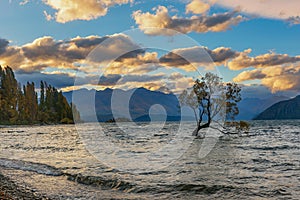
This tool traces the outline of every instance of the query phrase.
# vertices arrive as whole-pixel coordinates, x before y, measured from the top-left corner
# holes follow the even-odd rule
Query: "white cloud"
[[[238,8],[243,12],[262,17],[268,18],[281,19],[286,20],[299,17],[300,15],[300,1],[298,0],[290,0],[286,1],[280,0],[208,0],[212,3],[216,3],[223,6],[234,9]]]
[[[47,21],[51,21],[53,19],[53,15],[52,17],[51,15],[46,12],[48,11],[43,11],[45,17]]]
[[[19,5],[23,5],[22,6],[27,4],[28,2],[29,4],[29,0],[24,0],[20,2]],[[11,4],[11,1],[10,2]]]

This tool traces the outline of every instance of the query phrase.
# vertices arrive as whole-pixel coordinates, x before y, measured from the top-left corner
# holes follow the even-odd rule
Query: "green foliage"
[[[63,124],[72,124],[73,122],[74,121],[68,118],[62,118],[64,119],[60,120],[60,123]]]
[[[0,77],[1,81],[0,86],[0,98],[1,104],[0,102],[1,107],[0,108],[1,112],[0,116],[0,120],[6,121],[14,123],[16,121],[17,109],[17,104],[18,88],[18,84],[16,80],[13,72],[11,68],[9,67],[8,67],[4,69],[0,68]]]
[[[241,93],[241,88],[235,83],[227,83],[225,87],[226,94],[225,92],[226,98],[226,117],[227,119],[234,120],[237,115],[239,114],[239,110],[237,104],[240,100],[241,102],[241,96],[240,91]]]
[[[41,123],[46,124],[59,123],[63,123],[67,124],[74,123],[72,111],[72,108],[74,112],[75,120],[80,121],[80,115],[75,106],[70,105],[67,101],[62,92],[58,92],[58,90],[45,82],[41,81],[40,90],[40,101],[38,104],[38,95],[34,83],[28,83],[22,87],[15,78],[13,70],[9,67],[2,68],[0,65],[0,124],[28,124]]]
[[[243,131],[244,132],[248,132],[250,128],[250,124],[244,121],[239,121],[237,125],[235,127],[237,131],[242,132]]]

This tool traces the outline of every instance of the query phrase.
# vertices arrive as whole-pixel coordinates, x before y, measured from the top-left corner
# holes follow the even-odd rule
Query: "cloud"
[[[96,47],[94,46],[98,45],[105,40],[111,38],[108,36],[101,37],[97,36],[89,36],[84,38],[80,37],[77,37],[70,40],[70,42],[72,42],[77,46],[75,47],[81,48]]]
[[[24,85],[24,83],[25,85],[28,81],[36,83],[34,84],[39,87],[40,86],[40,82],[41,80],[45,81],[49,84],[58,88],[61,88],[66,87],[72,85],[74,85],[74,77],[71,77],[67,74],[46,74],[39,72],[35,72],[30,74],[24,73],[16,73],[16,77],[18,81],[19,82]]]
[[[46,12],[48,11],[43,11],[43,13],[47,21],[51,21],[53,19],[53,15],[52,17],[51,15]]]
[[[82,84],[78,84],[75,86],[67,86],[61,89],[64,91],[77,90],[82,88],[103,90],[107,88],[116,89],[116,88],[126,90],[143,87],[147,89],[152,90],[168,93],[172,92],[178,94],[184,90],[193,86],[194,81],[193,78],[185,76],[177,72],[170,74],[165,73],[147,74],[140,75],[136,74],[127,74],[123,75],[115,74],[109,74],[101,76],[100,78],[96,76],[92,76],[88,78],[82,80]],[[99,81],[97,82],[94,81],[98,78]]]
[[[143,74],[145,75],[131,74],[127,74],[123,75],[117,74],[106,74],[108,75],[96,76],[92,76],[85,79],[83,80],[89,80],[85,83],[91,84],[95,84],[99,86],[105,86],[113,88],[114,87],[124,86],[124,85],[128,86],[130,85],[134,87],[135,86],[151,82],[161,81],[163,79],[167,77],[167,75],[163,74],[157,74],[151,75]],[[95,78],[96,79],[100,80],[97,82],[95,82]]]
[[[292,24],[300,24],[300,16],[295,16],[297,17],[290,17],[286,20]]]
[[[43,2],[51,7],[56,10],[55,16],[51,16],[51,18],[54,17],[58,23],[64,23],[76,20],[92,20],[106,15],[108,11],[109,7],[116,5],[126,4],[133,1],[125,0],[84,0],[86,1],[78,0],[44,0]],[[49,15],[46,15],[47,19],[50,19]]]
[[[234,79],[235,82],[241,82],[250,80],[254,80],[256,79],[261,80],[261,84],[267,87],[273,92],[283,91],[290,90],[300,90],[300,65],[298,64],[299,65],[295,65],[275,66],[257,69],[245,71],[241,73],[236,77]]]
[[[201,0],[193,0],[188,4],[186,6],[186,13],[202,14],[206,12],[210,9],[210,5],[209,4],[204,2]]]
[[[77,84],[110,85],[120,81],[121,76],[111,74],[127,74],[131,77],[123,77],[121,81],[127,84],[130,78],[132,85],[134,81],[145,81],[150,79],[145,76],[137,77],[138,74],[153,71],[159,68],[158,52],[147,52],[132,41],[127,35],[121,34],[112,35],[101,37],[98,36],[78,37],[67,40],[56,40],[49,36],[42,37],[22,46],[9,46],[9,42],[4,39],[0,39],[0,64],[4,66],[9,65],[14,69],[20,78],[20,81],[29,80],[37,81],[44,80],[49,80],[53,79],[53,82],[58,81],[56,86],[68,87],[74,84],[75,73],[78,72],[80,74],[79,81],[77,76]],[[105,71],[105,75],[99,79],[97,73],[102,66]],[[57,80],[61,77],[62,81]],[[157,77],[150,80],[158,79]],[[29,77],[34,76],[34,78]]]
[[[20,2],[19,5],[23,5],[22,6],[27,4],[28,2],[29,4],[29,0],[24,0]]]
[[[106,62],[110,62],[114,59],[119,58],[122,54],[124,59],[126,58],[137,57],[138,54],[142,54],[145,50],[138,50],[131,52],[134,49],[141,48],[133,42],[129,37],[123,34],[115,34],[108,36],[100,37],[98,36],[78,37],[67,40],[56,40],[49,36],[38,38],[32,42],[21,46],[9,46],[8,40],[2,39],[0,41],[0,65],[10,65],[14,70],[21,71],[24,73],[31,73],[44,70],[49,67],[54,67],[57,69],[71,69],[76,70],[78,69],[85,70],[84,66],[80,68],[79,66],[87,62],[87,58],[94,59],[92,54],[89,58],[88,56],[94,49],[95,56],[95,60],[89,60],[97,62],[96,68],[99,68],[99,64],[102,64]],[[97,46],[101,43],[104,45]],[[110,42],[103,42],[107,40]]]
[[[68,71],[57,70],[53,71],[50,71],[46,70],[48,71],[43,71],[43,74],[58,75],[66,75],[70,77],[76,77],[76,72]]]
[[[250,68],[250,70],[244,71],[234,78],[234,81],[239,82],[255,80],[259,80],[261,84],[267,87],[273,92],[285,90],[295,90],[299,88],[300,72],[300,56],[290,56],[286,54],[277,54],[273,52],[253,57],[249,56],[251,49],[239,52],[227,47],[220,47],[213,49],[206,47],[193,47],[176,49],[162,56],[157,52],[148,51],[148,49],[143,49],[128,36],[123,34],[115,34],[102,37],[97,36],[77,37],[66,40],[56,40],[49,36],[42,37],[22,46],[10,46],[9,41],[5,39],[0,39],[0,64],[4,66],[8,65],[12,67],[21,78],[28,80],[53,80],[58,81],[57,85],[65,88],[70,87],[73,83],[77,71],[80,75],[79,80],[76,84],[87,85],[93,85],[99,87],[112,87],[117,84],[118,87],[131,88],[137,87],[162,88],[168,88],[174,92],[191,84],[193,80],[178,74],[156,74],[159,72],[167,72],[170,68],[174,67],[182,69],[186,72],[195,71],[197,67],[203,66],[205,67],[227,65],[231,70],[244,69]],[[99,71],[104,72],[104,77],[98,78]],[[61,77],[62,81],[58,80]]]
[[[274,93],[280,91],[285,91],[290,90],[299,91],[300,89],[300,73],[296,74],[290,75],[283,75],[279,77],[273,77],[262,79],[262,84],[270,88],[270,90]]]
[[[225,0],[208,0],[212,3],[216,3],[219,5],[234,9],[238,8],[243,12],[258,16],[267,18],[280,19],[286,20],[289,19],[297,19],[300,15],[300,11],[299,9],[300,5],[300,1],[298,0],[290,0],[287,2],[288,1],[276,0]]]
[[[165,67],[159,63],[159,56],[158,52],[148,52],[147,49],[143,49],[133,41],[127,35],[121,34],[115,34],[102,37],[97,36],[77,37],[66,40],[56,40],[49,36],[44,36],[22,46],[10,46],[8,41],[4,39],[0,39],[0,47],[1,51],[0,58],[0,64],[10,66],[15,70],[18,80],[23,84],[28,81],[32,81],[39,85],[40,80],[45,80],[50,84],[67,91],[73,88],[77,89],[83,87],[102,89],[107,87],[128,89],[139,87],[144,87],[148,89],[166,91],[177,90],[182,87],[190,84],[193,81],[179,74],[175,75],[163,74],[156,72],[156,70]],[[99,67],[105,70],[103,76],[99,78]],[[72,88],[76,77],[77,86]],[[85,65],[86,61],[89,64]]]
[[[127,57],[128,55],[124,57],[122,55],[121,59],[117,59],[113,62],[108,65],[106,69],[105,73],[126,74],[138,74],[147,73],[156,70],[162,66],[159,65],[159,61],[157,52],[145,52],[145,53],[132,56],[133,57]]]
[[[168,74],[164,74],[142,75],[127,75],[122,78],[124,80],[120,80],[119,84],[121,85],[117,86],[122,89],[131,89],[136,88],[143,87],[150,90],[160,91],[164,92],[169,93],[171,92],[176,94],[181,92],[186,89],[192,87],[194,80],[190,77],[180,76],[179,73],[174,73],[167,75]],[[176,77],[176,79],[173,78]]]
[[[99,79],[98,85],[107,86],[109,86],[117,84],[117,83],[121,78],[122,76],[118,74],[109,74],[107,75],[102,75]]]
[[[5,52],[6,49],[9,43],[9,41],[5,39],[1,39],[0,37],[0,55]]]
[[[292,57],[286,54],[278,54],[274,53],[274,52],[261,55],[254,57],[250,57],[249,54],[251,53],[251,49],[248,49],[243,52],[237,57],[230,61],[228,64],[229,69],[234,70],[238,70],[251,67],[259,68],[273,66],[286,64],[291,63],[295,63],[300,61],[300,56],[296,56]]]
[[[165,29],[169,29],[184,33],[196,32],[200,33],[211,32],[219,32],[228,30],[231,26],[239,24],[244,19],[241,15],[237,15],[236,11],[229,12],[217,14],[214,14],[210,16],[202,15],[204,16],[193,16],[189,18],[183,18],[175,16],[171,17],[168,12],[167,8],[163,6],[160,6],[155,9],[157,13],[153,14],[148,12],[144,13],[140,10],[133,12],[132,16],[136,23],[139,27],[145,34],[154,35],[173,35],[176,33]]]
[[[7,46],[1,49],[0,60],[0,65],[5,66],[7,65],[12,66],[17,66],[17,65],[25,62],[25,58],[21,53],[21,48],[19,47],[9,46]]]
[[[266,77],[266,74],[264,74],[260,71],[262,70],[254,69],[256,70],[250,70],[241,72],[238,76],[233,79],[236,82],[241,82],[245,81],[258,79],[262,79]]]
[[[127,75],[123,76],[120,80],[120,83],[118,84],[123,84],[129,82],[141,82],[139,83],[148,82],[152,82],[159,81],[165,78],[167,76],[163,74],[156,74],[154,75]]]
[[[42,37],[22,46],[9,46],[8,40],[2,39],[0,41],[0,65],[10,65],[14,70],[25,73],[40,72],[52,67],[58,70],[66,69],[73,70],[79,70],[85,73],[96,72],[100,69],[104,69],[106,74],[146,73],[147,72],[156,70],[159,66],[158,56],[157,52],[147,52],[134,42],[127,35],[121,34],[112,35],[101,37],[98,36],[78,37],[67,40],[56,40],[49,36]]]
[[[74,64],[75,62],[79,62],[85,59],[89,52],[94,46],[89,46],[89,48],[78,48],[72,40],[68,41],[55,41],[52,37],[46,36],[45,37],[39,38],[35,40],[31,43],[29,43],[21,47],[21,51],[20,54],[25,58],[22,60],[24,61],[13,67],[18,67],[19,70],[28,71],[37,71],[42,70],[50,66],[54,66],[58,68],[69,69],[73,69],[78,68]],[[38,66],[35,68],[32,66]]]
[[[220,47],[213,50],[210,50],[206,47],[205,49],[211,57],[213,61],[216,65],[221,65],[227,63],[225,62],[240,55],[240,52],[235,51],[230,48],[224,47]]]
[[[105,40],[91,52],[88,58],[90,61],[95,62],[106,62],[104,61],[111,62],[120,59],[127,57],[135,57],[140,53],[145,51],[140,51],[141,47],[137,44],[128,36],[124,34],[115,34],[110,36]],[[91,41],[87,41],[85,42],[89,42]]]
[[[195,47],[176,49],[162,56],[159,61],[161,65],[168,66],[178,67],[184,69],[188,71],[195,71],[197,66],[218,66],[223,65],[229,60],[238,56],[239,56],[240,53],[231,49],[231,48],[224,47],[220,47],[213,50],[208,49],[210,48],[204,47],[197,47],[198,46]]]

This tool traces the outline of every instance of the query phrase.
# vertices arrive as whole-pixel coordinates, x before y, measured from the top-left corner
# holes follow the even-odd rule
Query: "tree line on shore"
[[[0,67],[0,124],[41,124],[70,123],[74,123],[74,120],[80,120],[80,115],[75,106],[69,103],[63,95],[61,91],[43,81],[40,82],[40,95],[36,92],[36,88],[34,82],[27,82],[27,84],[22,86],[16,79],[12,68],[8,67]]]

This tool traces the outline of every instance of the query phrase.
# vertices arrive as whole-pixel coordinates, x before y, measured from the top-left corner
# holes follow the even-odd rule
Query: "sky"
[[[37,85],[42,79],[64,91],[83,88],[94,89],[116,88],[127,89],[142,87],[152,90],[169,91],[176,93],[192,86],[194,80],[208,71],[216,73],[222,77],[224,81],[233,81],[242,85],[246,97],[277,95],[283,95],[291,97],[299,94],[300,88],[300,8],[300,2],[296,0],[283,1],[277,0],[129,0],[0,0],[0,66],[11,66],[15,71],[17,79],[23,84],[29,81],[34,81]]]

